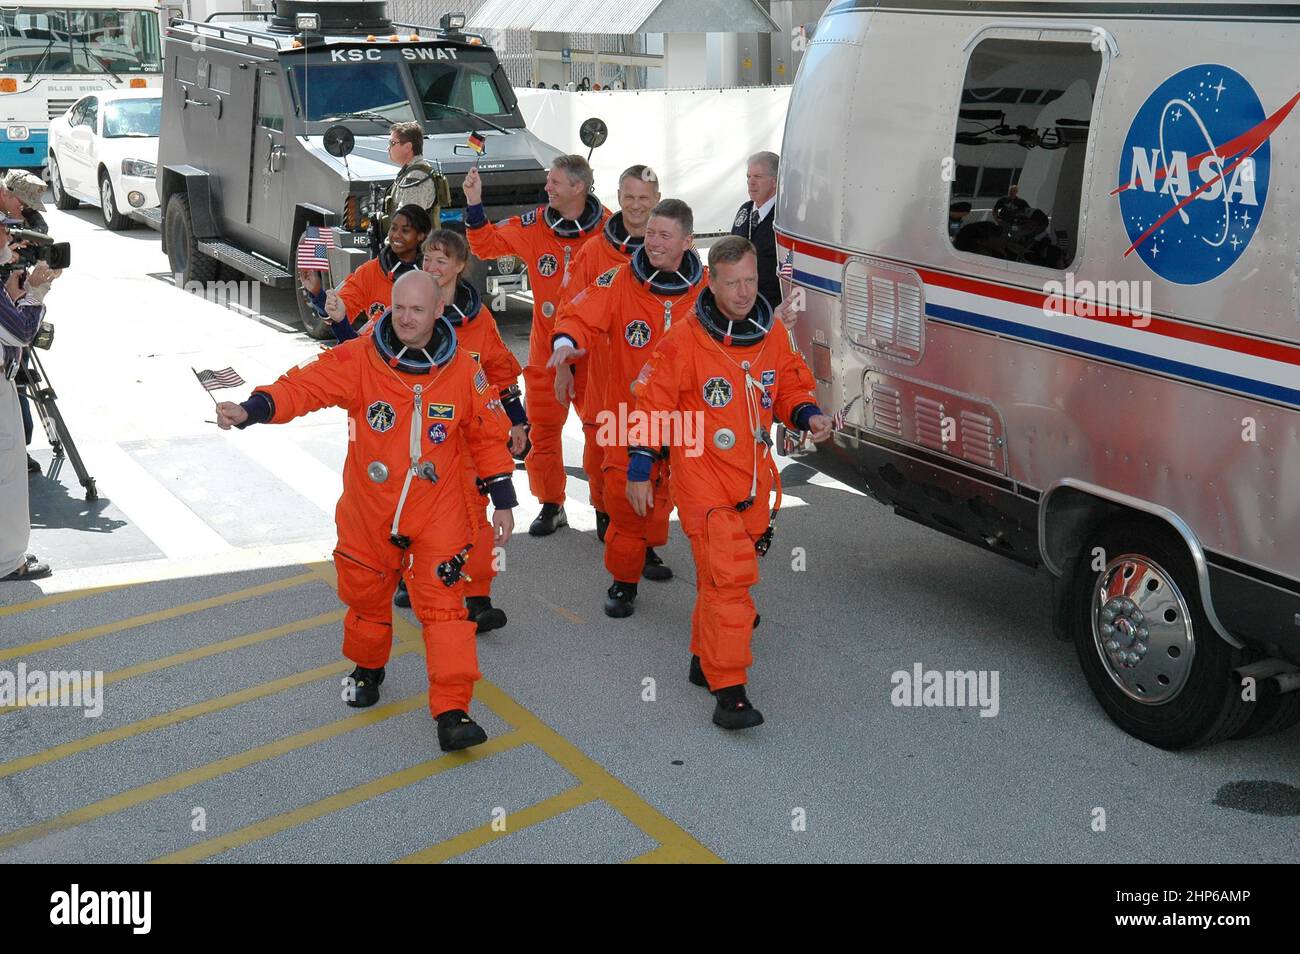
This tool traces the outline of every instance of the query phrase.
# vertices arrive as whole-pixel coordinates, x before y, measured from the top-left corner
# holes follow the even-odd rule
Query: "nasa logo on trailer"
[[[550,276],[555,274],[558,268],[558,261],[555,255],[548,253],[541,256],[538,261],[538,270],[541,275],[546,276]]]
[[[1155,274],[1175,284],[1194,285],[1214,280],[1237,262],[1258,230],[1268,195],[1271,165],[1270,136],[1295,105],[1295,97],[1268,117],[1258,96],[1245,77],[1225,66],[1203,63],[1175,73],[1150,94],[1133,119],[1123,147],[1115,194],[1130,242],[1124,256],[1136,253]]]

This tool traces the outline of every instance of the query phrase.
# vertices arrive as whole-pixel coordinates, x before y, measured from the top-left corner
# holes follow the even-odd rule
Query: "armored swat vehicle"
[[[277,0],[274,12],[215,14],[205,22],[173,19],[165,32],[165,90],[158,167],[159,210],[136,216],[159,228],[172,270],[186,281],[209,281],[232,272],[277,287],[298,287],[295,251],[309,226],[324,240],[335,284],[367,256],[368,231],[383,195],[398,170],[388,159],[389,127],[395,122],[418,121],[425,130],[424,156],[447,177],[452,199],[440,215],[445,226],[463,219],[463,177],[476,162],[483,178],[485,207],[493,220],[521,212],[545,202],[544,182],[551,160],[560,153],[528,132],[503,68],[481,37],[461,32],[464,15],[444,15],[439,28],[390,22],[383,0]],[[299,310],[307,332],[327,338],[327,328],[298,290]],[[513,268],[514,261],[478,265],[477,279]],[[482,153],[468,145],[471,132]]]

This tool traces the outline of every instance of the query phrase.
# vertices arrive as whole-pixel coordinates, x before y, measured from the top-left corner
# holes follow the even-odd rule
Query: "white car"
[[[67,112],[49,123],[49,175],[56,206],[62,210],[75,209],[83,201],[101,208],[106,227],[115,231],[129,228],[133,221],[120,210],[156,208],[159,203],[156,184],[158,143],[161,113],[161,89],[101,90],[79,99]]]

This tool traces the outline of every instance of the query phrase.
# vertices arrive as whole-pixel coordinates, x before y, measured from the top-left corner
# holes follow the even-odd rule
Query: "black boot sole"
[[[529,534],[535,537],[542,537],[551,535],[560,528],[568,526],[567,520],[567,516],[562,512],[542,525],[536,520],[530,525]]]
[[[504,627],[507,623],[507,615],[500,608],[492,607],[481,612],[470,620],[476,623],[476,632],[480,634]]]
[[[752,707],[738,712],[726,710],[716,706],[712,719],[714,724],[724,729],[731,731],[755,727],[764,723],[764,719],[761,713]]]
[[[487,734],[482,728],[476,724],[458,726],[450,731],[439,729],[438,736],[440,749],[445,752],[456,751],[482,744],[487,741]]]
[[[629,602],[616,602],[611,600],[607,600],[604,607],[605,616],[618,619],[630,617],[635,611],[633,603]]]

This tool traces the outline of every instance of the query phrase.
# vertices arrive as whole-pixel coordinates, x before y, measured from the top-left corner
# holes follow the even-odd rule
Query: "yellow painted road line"
[[[51,595],[26,602],[8,606],[0,607],[0,618],[49,607],[124,588],[130,584],[117,584],[85,589]]]
[[[662,845],[650,851],[628,860],[626,864],[676,864],[691,863],[699,860],[689,851],[682,851],[679,847]]]
[[[0,649],[0,661],[67,645],[231,604],[255,598],[291,588],[318,579],[318,574],[307,572],[292,577],[183,605],[77,631],[12,648]]]
[[[321,614],[311,618],[273,628],[250,633],[169,656],[105,673],[104,686],[120,681],[275,639],[290,634],[337,623],[343,619],[345,611],[339,610],[333,612]],[[23,706],[0,707],[0,714],[12,713],[26,707],[45,705],[45,694],[37,693]],[[61,704],[63,695],[71,690],[66,688],[60,690],[60,698],[56,704]]]
[[[585,624],[585,620],[568,609],[551,603],[538,594],[534,593],[534,597],[557,615],[566,620],[575,624]]]
[[[505,818],[506,830],[494,830],[492,822],[419,851],[398,860],[399,864],[412,864],[440,863],[591,802],[597,798],[596,792],[584,785],[579,785],[528,807],[508,813]]]
[[[484,679],[475,684],[475,698],[485,704],[504,721],[520,729],[532,730],[538,747],[586,786],[591,787],[597,797],[604,799],[636,826],[661,845],[680,851],[684,860],[706,863],[723,863],[721,859],[674,822],[662,814],[568,740],[490,681]],[[394,616],[395,628],[414,629],[403,617]]]
[[[0,778],[2,778],[109,744],[192,719],[226,709],[315,681],[348,672],[355,664],[345,660],[316,668],[154,716],[123,726],[79,738],[27,756],[0,763]],[[394,657],[405,651],[399,647],[392,652]]]
[[[526,732],[515,731],[490,740],[480,746],[428,760],[317,801],[283,813],[226,834],[212,837],[189,847],[155,859],[151,863],[156,864],[196,862],[271,836],[329,814],[349,808],[362,802],[419,782],[441,773],[518,747],[529,740]]]
[[[337,721],[278,740],[126,791],[30,826],[0,836],[0,851],[44,837],[56,832],[77,826],[239,770],[246,767],[418,709],[427,704],[427,694],[421,693],[395,702],[366,709]]]

